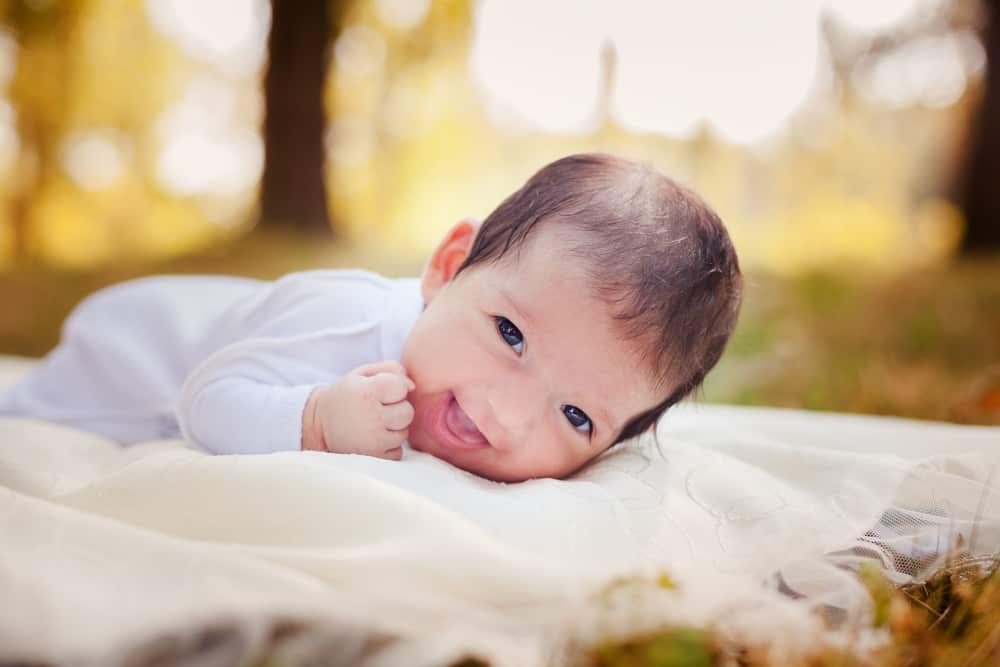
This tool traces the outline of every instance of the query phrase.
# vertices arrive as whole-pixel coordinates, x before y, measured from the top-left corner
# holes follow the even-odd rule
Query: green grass
[[[963,423],[1000,424],[1000,256],[956,262],[949,266],[881,278],[861,272],[813,275],[789,281],[761,275],[748,277],[742,318],[726,355],[707,380],[703,395],[707,401],[779,406],[953,421]]]
[[[710,633],[696,628],[672,628],[660,633],[619,642],[608,642],[599,645],[592,650],[591,661],[594,667],[643,667],[647,666],[668,667],[712,667],[718,663],[719,652]]]

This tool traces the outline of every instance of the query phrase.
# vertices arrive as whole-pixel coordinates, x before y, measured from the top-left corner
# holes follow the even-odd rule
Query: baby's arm
[[[175,402],[176,414],[183,436],[207,450],[222,454],[264,453],[322,446],[303,425],[319,424],[331,451],[371,451],[386,425],[375,426],[371,413],[379,407],[356,396],[373,380],[363,373],[364,365],[381,354],[382,299],[386,299],[386,287],[364,275],[313,272],[283,277],[264,292],[220,316],[218,340],[227,342],[188,375]],[[367,416],[373,443],[360,444],[354,432]],[[405,391],[402,396],[380,397],[387,405],[405,400]],[[391,415],[389,424],[405,429],[398,414]],[[405,375],[398,366],[399,385],[406,387]],[[394,449],[406,436],[405,431],[393,446],[379,450]],[[388,381],[379,377],[373,384],[380,387]],[[409,407],[398,407],[388,413],[405,412]]]
[[[367,455],[398,460],[402,455],[402,445],[408,434],[407,430],[413,418],[413,407],[405,398],[414,385],[398,362],[387,361],[364,365],[355,369],[333,384],[318,387],[310,394],[302,416],[302,449]]]
[[[279,368],[272,366],[268,355],[242,356],[219,361],[216,368],[203,368],[186,383],[177,407],[178,420],[185,437],[211,452],[219,454],[265,453],[278,451],[309,450],[362,454],[399,460],[414,410],[405,397],[414,386],[401,365],[393,361],[379,362],[358,367],[332,384],[284,385],[279,383]]]
[[[181,388],[175,406],[175,414],[183,437],[203,449],[218,454],[254,454],[300,450],[302,437],[302,415],[309,396],[316,389],[336,379],[336,375],[319,371],[320,361],[329,341],[318,335],[280,336],[280,331],[263,331],[271,337],[254,337],[231,344],[208,358],[188,375]],[[249,331],[251,336],[261,333],[261,327]]]
[[[283,382],[279,360],[264,354],[248,355],[233,358],[214,360],[189,377],[182,389],[176,408],[176,414],[180,428],[186,439],[215,454],[244,454],[299,450],[302,436],[301,428],[303,411],[309,395],[322,384],[287,384]]]

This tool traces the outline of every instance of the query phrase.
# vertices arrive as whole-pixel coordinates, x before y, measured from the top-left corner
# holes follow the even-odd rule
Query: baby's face
[[[417,388],[408,396],[416,412],[408,434],[410,445],[476,474],[499,481],[518,481],[539,477],[564,477],[609,447],[629,419],[661,401],[636,353],[635,343],[623,339],[607,305],[590,292],[583,268],[564,253],[557,230],[542,226],[521,249],[520,258],[510,255],[501,262],[480,264],[451,279],[463,253],[446,258],[436,278],[433,262],[423,280],[426,308],[404,346],[402,362]],[[435,257],[447,248],[447,238]]]

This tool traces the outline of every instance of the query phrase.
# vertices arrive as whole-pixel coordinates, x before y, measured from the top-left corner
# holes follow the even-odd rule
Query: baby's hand
[[[413,418],[414,410],[405,397],[415,386],[402,365],[394,360],[363,365],[355,369],[333,384],[319,387],[309,396],[303,414],[302,449],[360,454],[398,460],[402,457],[402,445],[408,436],[408,428]]]

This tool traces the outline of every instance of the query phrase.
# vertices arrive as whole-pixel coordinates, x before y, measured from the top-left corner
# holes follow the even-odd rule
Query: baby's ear
[[[421,277],[421,289],[424,302],[428,304],[443,286],[453,279],[459,268],[469,254],[479,228],[479,222],[472,219],[465,219],[458,223],[448,232],[430,257]]]

